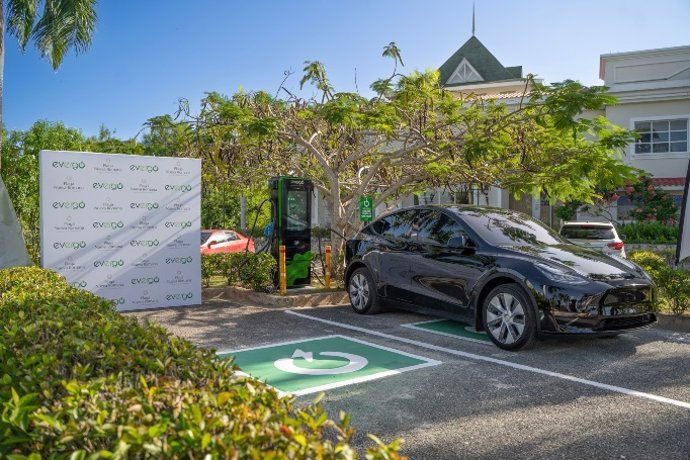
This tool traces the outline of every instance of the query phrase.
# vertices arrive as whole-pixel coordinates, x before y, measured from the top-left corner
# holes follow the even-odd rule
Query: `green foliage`
[[[208,254],[202,256],[202,281],[208,287],[212,276],[220,276],[226,279],[228,285],[239,286],[262,292],[271,292],[274,288],[274,274],[278,268],[274,257],[269,253],[242,253],[226,253]]]
[[[571,221],[576,220],[577,215],[577,211],[582,204],[580,201],[576,201],[563,204],[555,208],[554,212],[557,217],[562,220],[567,221]]]
[[[647,272],[657,285],[661,296],[661,300],[673,314],[681,315],[690,309],[690,271],[680,268],[672,268],[669,264],[669,254],[659,254],[649,251],[636,251],[629,255],[630,260],[638,264]]]
[[[678,240],[679,227],[676,225],[666,225],[657,221],[652,221],[648,222],[639,222],[620,225],[618,228],[619,235],[625,235],[625,243],[662,244],[676,244]]]
[[[520,106],[508,109],[504,104],[471,95],[444,90],[437,70],[415,71],[402,76],[397,70],[403,63],[400,51],[394,42],[384,48],[383,55],[393,60],[393,74],[372,83],[376,97],[368,98],[354,92],[338,92],[328,78],[324,65],[317,61],[306,62],[299,86],[312,85],[317,94],[311,99],[303,99],[286,90],[287,100],[264,92],[240,93],[228,97],[211,91],[203,101],[199,113],[192,116],[185,101],[180,110],[185,116],[176,124],[193,127],[187,155],[205,159],[209,174],[236,185],[240,191],[264,189],[266,176],[297,175],[311,178],[325,200],[330,213],[329,224],[347,239],[361,227],[356,215],[360,196],[375,196],[375,206],[389,203],[410,193],[434,186],[501,187],[516,195],[544,193],[551,201],[578,201],[589,204],[600,197],[598,190],[619,189],[634,180],[639,172],[621,162],[621,149],[635,138],[630,131],[614,126],[602,117],[587,119],[580,116],[584,111],[597,110],[615,102],[603,87],[586,87],[572,80],[546,87],[529,76],[525,82],[525,93]],[[343,248],[342,237],[333,237],[334,257],[337,261]]]
[[[73,288],[56,274],[36,268],[0,269],[0,453],[0,457],[25,458],[163,458],[357,458],[349,444],[353,431],[344,413],[337,422],[329,419],[319,404],[295,408],[291,399],[283,398],[260,382],[241,376],[230,362],[217,359],[212,350],[199,349],[184,340],[173,337],[159,326],[138,323],[135,319],[116,313],[109,302],[90,293]],[[397,442],[372,447],[366,455],[371,458],[397,458]]]
[[[74,48],[77,53],[84,52],[90,45],[92,36],[95,29],[97,20],[96,9],[96,0],[76,0],[65,2],[26,0],[7,0],[7,28],[9,33],[17,38],[23,52],[29,41],[33,39],[40,54],[49,60],[54,71],[59,67],[65,55],[70,48]],[[43,9],[39,15],[39,9],[42,5]]]
[[[665,284],[670,268],[666,259],[657,253],[650,251],[634,251],[628,256],[631,261],[636,263],[641,266],[658,286],[662,286]]]
[[[680,315],[684,314],[690,307],[690,272],[682,269],[677,269],[675,270],[671,270],[664,286],[664,290],[668,304],[673,314]]]
[[[630,216],[637,221],[644,222],[657,221],[669,225],[673,225],[677,222],[679,210],[669,193],[654,185],[652,179],[646,176],[640,176],[638,182],[633,185],[629,185],[625,187],[626,196],[630,199],[635,208],[630,212]]]

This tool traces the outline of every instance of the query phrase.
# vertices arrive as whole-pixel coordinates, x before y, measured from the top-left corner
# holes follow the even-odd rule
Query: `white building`
[[[623,127],[636,130],[641,138],[635,144],[631,144],[625,153],[625,162],[647,172],[653,177],[654,184],[672,193],[680,208],[690,153],[688,138],[690,114],[690,46],[676,47],[600,55],[600,77],[611,93],[618,98],[618,104],[605,109],[602,114],[612,122]],[[625,218],[629,203],[623,196],[618,203],[618,219]]]

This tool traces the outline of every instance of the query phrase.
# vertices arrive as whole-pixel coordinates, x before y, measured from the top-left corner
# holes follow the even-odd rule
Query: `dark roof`
[[[522,66],[508,67],[504,67],[492,54],[475,36],[473,36],[459,49],[439,68],[441,76],[441,83],[445,86],[459,86],[463,84],[454,84],[448,85],[447,82],[464,58],[470,63],[483,79],[483,82],[472,82],[464,84],[472,84],[494,82],[508,80],[512,80],[522,78]]]

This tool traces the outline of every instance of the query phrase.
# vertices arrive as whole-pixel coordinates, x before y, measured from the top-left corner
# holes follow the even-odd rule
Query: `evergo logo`
[[[165,227],[168,228],[180,228],[184,229],[188,228],[192,226],[192,222],[190,221],[169,221],[165,222]]]
[[[159,283],[160,281],[159,277],[155,276],[157,277],[147,277],[135,278],[131,279],[131,284],[135,285],[140,284],[150,285]]]
[[[81,281],[79,282],[75,282],[71,283],[71,286],[82,289],[87,287],[88,283],[85,281]]]
[[[144,172],[151,173],[156,172],[159,170],[158,166],[154,165],[153,166],[149,165],[139,165],[131,164],[129,168],[131,172],[132,171]]]
[[[191,292],[188,292],[184,293],[167,294],[165,299],[169,301],[172,300],[188,300],[193,298],[193,293]]]
[[[145,209],[149,210],[158,209],[160,205],[156,202],[147,202],[137,203],[134,202],[130,203],[130,208],[133,209]]]
[[[86,247],[86,242],[83,240],[79,241],[59,242],[55,242],[53,245],[54,249],[72,249],[76,250],[78,249],[82,249]]]
[[[121,182],[94,182],[92,187],[98,190],[102,189],[111,190],[121,190],[124,188],[124,184]]]
[[[124,227],[124,222],[122,221],[95,221],[97,222],[93,222],[93,228],[98,229],[102,228],[111,229],[119,229]]]
[[[56,209],[83,209],[86,207],[86,203],[83,201],[75,202],[77,201],[71,201],[59,202],[57,201],[52,203],[52,207]]]
[[[153,240],[134,240],[130,241],[130,246],[137,247],[155,247],[159,245],[159,240],[155,239]]]
[[[193,261],[193,257],[189,256],[187,257],[180,257],[166,258],[166,264],[187,264],[192,262]]]
[[[166,191],[173,191],[185,193],[190,191],[192,190],[192,186],[188,185],[166,185],[165,188]]]
[[[51,164],[53,168],[64,168],[76,170],[79,169],[84,169],[86,166],[84,162],[82,161],[77,162],[71,161],[55,161]]]
[[[115,260],[100,260],[94,261],[93,266],[97,268],[102,267],[119,267],[124,266],[124,262],[125,263],[123,259],[117,259]]]

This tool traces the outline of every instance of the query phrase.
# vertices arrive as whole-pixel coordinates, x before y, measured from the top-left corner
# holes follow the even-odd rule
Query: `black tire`
[[[379,304],[374,281],[370,271],[365,267],[360,267],[353,272],[349,279],[347,288],[349,297],[353,310],[360,314],[376,314],[380,312],[381,308]]]
[[[512,351],[528,348],[533,345],[537,334],[537,322],[535,310],[531,301],[522,288],[515,284],[503,284],[493,289],[486,298],[482,306],[483,320],[485,331],[493,343],[501,349]]]

